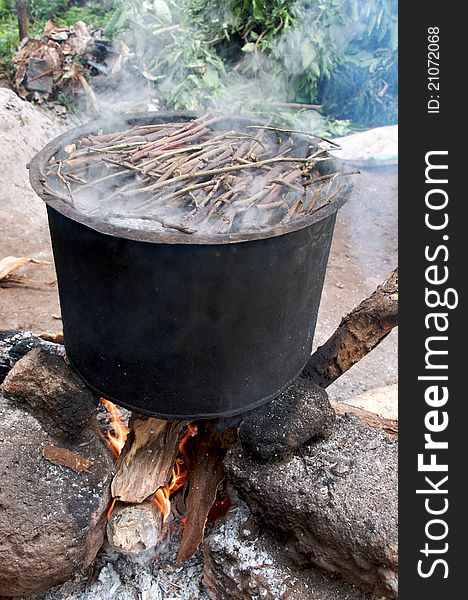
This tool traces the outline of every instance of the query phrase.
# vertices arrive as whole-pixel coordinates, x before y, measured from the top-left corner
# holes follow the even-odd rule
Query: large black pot
[[[46,146],[30,163],[30,177],[33,188],[46,201],[58,281],[66,350],[69,360],[89,387],[108,399],[136,411],[165,418],[209,418],[239,414],[262,404],[278,395],[300,374],[310,354],[337,209],[347,198],[350,189],[344,190],[331,204],[310,217],[295,221],[278,230],[265,230],[260,233],[224,234],[209,238],[195,234],[171,233],[159,234],[111,226],[79,213],[48,192],[43,185],[48,161],[76,138],[107,127],[102,123],[92,123],[62,135]],[[158,114],[150,122],[174,120],[174,114]],[[320,163],[324,173],[336,168],[331,161]],[[149,120],[135,117],[126,122]],[[178,114],[175,118],[186,119],[187,115]]]

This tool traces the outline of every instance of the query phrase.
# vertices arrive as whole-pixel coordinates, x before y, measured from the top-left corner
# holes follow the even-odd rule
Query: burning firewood
[[[107,529],[107,535],[109,543],[114,550],[126,554],[138,554],[155,547],[159,540],[161,534],[163,523],[163,516],[161,512],[153,501],[148,500],[139,504],[132,504],[116,503],[110,514]]]
[[[178,556],[179,561],[187,560],[194,554],[203,540],[206,522],[210,511],[215,501],[218,488],[225,476],[224,472],[223,461],[228,449],[234,444],[237,438],[237,428],[229,428],[220,432],[216,431],[212,424],[207,423],[200,437],[198,448],[193,460],[194,466],[190,471],[187,489],[186,510],[186,523],[182,535]]]
[[[112,547],[121,553],[136,554],[155,546],[163,531],[163,527],[171,512],[170,496],[185,484],[189,460],[184,445],[196,433],[197,428],[185,421],[165,421],[133,414],[127,428],[119,408],[109,401],[101,399],[110,416],[113,432],[108,432],[105,438],[112,453],[117,460],[116,471],[111,487],[113,501],[108,512],[108,538]]]
[[[124,448],[116,464],[116,472],[111,488],[113,500],[108,512],[108,522],[107,533],[110,544],[117,551],[128,554],[135,554],[155,547],[164,531],[164,525],[171,513],[171,498],[179,489],[183,490],[178,505],[185,513],[184,525],[178,559],[182,561],[188,559],[195,553],[203,539],[207,518],[215,502],[219,485],[224,479],[223,460],[227,451],[237,440],[237,427],[228,422],[223,429],[217,421],[206,422],[197,426],[183,421],[168,421],[132,415],[127,429],[117,406],[104,400],[104,404],[109,413],[114,432],[105,437],[115,456]],[[196,435],[195,442],[189,455],[186,446],[189,440]]]
[[[129,219],[136,220],[140,227],[175,230],[184,233],[233,233],[272,227],[311,215],[329,204],[347,186],[337,183],[340,172],[322,174],[318,169],[319,163],[330,159],[326,152],[302,140],[298,134],[268,126],[243,126],[241,131],[233,129],[227,117],[208,114],[190,121],[135,126],[124,131],[82,137],[66,147],[64,155],[50,165],[48,174],[56,184],[50,187],[43,182],[45,193],[54,195],[78,210],[113,223],[122,223]]]
[[[113,480],[111,489],[113,497],[121,501],[129,503],[140,503],[169,482],[173,466],[176,460],[180,438],[183,429],[189,424],[185,421],[165,421],[154,418],[133,417],[130,423],[131,435],[127,436],[127,441],[116,467],[116,473]]]

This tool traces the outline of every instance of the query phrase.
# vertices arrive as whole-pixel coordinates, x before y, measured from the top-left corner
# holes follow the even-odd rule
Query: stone
[[[49,352],[55,354],[64,355],[64,350],[63,346],[45,341],[39,337],[35,336],[31,332],[16,330],[0,331],[0,384],[17,361],[34,348],[40,347]]]
[[[252,510],[266,526],[277,528],[284,536],[283,550],[298,565],[317,566],[331,573],[337,574],[354,585],[378,595],[393,598],[397,595],[398,544],[397,523],[397,442],[376,429],[367,428],[353,415],[347,414],[337,419],[332,435],[328,439],[306,445],[298,455],[283,463],[272,464],[256,461],[238,443],[228,454],[225,460],[226,475]]]
[[[346,401],[349,405],[357,407],[376,414],[386,419],[398,420],[398,384],[391,384],[386,386],[371,389],[363,393],[351,397]]]
[[[26,367],[38,358],[31,355],[32,351],[17,363],[18,370],[10,382],[15,384],[8,389],[22,393],[8,400],[0,390],[0,596],[19,596],[41,592],[68,579],[93,561],[102,544],[106,522],[106,513],[110,500],[110,486],[113,470],[113,460],[97,432],[95,417],[80,420],[80,432],[71,426],[64,428],[48,421],[32,414],[44,399],[44,385],[47,380],[51,387],[50,394],[57,393],[59,403],[65,394],[78,406],[87,406],[89,398],[84,390],[72,392],[70,385],[63,391],[53,380],[54,364],[60,374],[58,382],[64,382],[64,373],[68,372],[68,382],[74,381],[75,375],[60,357],[42,357],[42,367],[31,370]],[[83,460],[88,467],[79,471],[55,464],[43,457],[43,449],[49,446],[63,448]],[[38,376],[36,383],[24,381],[21,387],[19,372],[28,377]],[[86,412],[83,408],[73,412],[80,419]],[[75,431],[67,439],[64,435],[65,430]],[[39,399],[26,396],[38,392]],[[57,361],[62,361],[63,368]]]
[[[22,406],[44,424],[47,431],[65,439],[80,435],[83,428],[87,426],[96,410],[97,401],[79,377],[65,362],[59,355],[49,353],[42,348],[38,347],[33,349],[17,362],[5,378],[2,387],[4,395],[15,403]]]
[[[271,462],[281,460],[287,457],[309,440],[326,438],[331,434],[335,417],[334,411],[330,404],[326,391],[301,377],[276,399],[252,412],[243,419],[239,429],[239,437],[243,447],[247,451],[256,459]]]
[[[203,582],[211,600],[252,600],[256,599],[275,600],[371,600],[372,596],[336,578],[310,567],[301,568],[294,564],[285,554],[282,541],[267,530],[259,531],[260,527],[246,505],[241,501],[236,501],[236,507],[230,510],[225,519],[218,522],[213,533],[206,538],[204,545],[204,561]],[[257,531],[254,537],[250,535],[253,530]],[[245,529],[250,534],[245,536]]]
[[[346,162],[364,167],[378,167],[394,165],[398,163],[398,125],[392,125],[373,128],[333,140],[342,148],[330,151],[332,155]]]

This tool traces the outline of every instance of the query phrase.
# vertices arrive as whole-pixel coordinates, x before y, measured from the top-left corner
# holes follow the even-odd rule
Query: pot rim
[[[180,120],[186,120],[197,117],[195,113],[183,111],[159,111],[151,113],[120,115],[110,119],[101,118],[70,129],[56,137],[45,146],[34,156],[29,165],[29,175],[30,183],[36,194],[50,207],[65,216],[102,234],[141,242],[171,244],[200,245],[214,245],[239,243],[277,237],[303,229],[326,218],[337,211],[349,198],[352,187],[350,176],[342,176],[345,186],[328,205],[309,216],[294,220],[284,225],[248,232],[231,234],[227,233],[210,235],[194,233],[172,232],[156,232],[107,223],[100,219],[80,212],[55,195],[51,189],[44,185],[47,179],[46,169],[51,157],[63,151],[64,147],[79,138],[101,130],[110,132],[116,128],[128,125],[164,122],[169,118]],[[231,117],[237,121],[241,121],[247,124],[263,124],[261,120],[254,120],[241,117]],[[342,163],[334,157],[332,160],[320,164],[335,168]],[[330,156],[327,152],[324,156]]]

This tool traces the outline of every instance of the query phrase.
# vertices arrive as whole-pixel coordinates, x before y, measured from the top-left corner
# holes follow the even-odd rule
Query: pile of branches
[[[85,98],[87,109],[92,114],[98,112],[97,103],[89,82],[92,76],[113,74],[121,68],[126,59],[127,50],[123,43],[112,43],[103,36],[102,30],[95,30],[81,20],[70,26],[62,26],[50,20],[45,25],[42,36],[37,38],[24,38],[13,58],[15,73],[14,83],[16,91],[23,99],[34,100],[40,103],[56,99],[62,94],[73,96],[80,94]]]
[[[317,164],[330,158],[326,152],[308,141],[298,142],[292,131],[265,125],[247,125],[240,131],[232,128],[233,124],[228,117],[208,113],[190,121],[137,125],[124,131],[91,135],[80,139],[65,148],[68,155],[52,164],[48,174],[53,177],[60,190],[46,190],[79,210],[114,223],[156,229],[167,228],[186,233],[236,233],[281,225],[312,214],[330,203],[344,187],[335,183],[340,173],[320,174]]]

